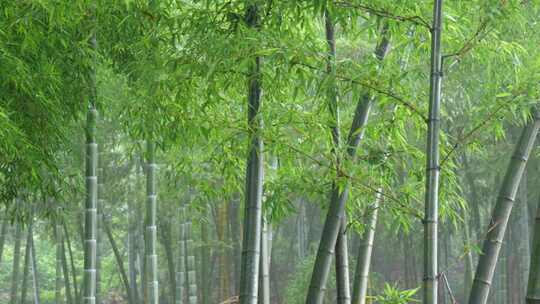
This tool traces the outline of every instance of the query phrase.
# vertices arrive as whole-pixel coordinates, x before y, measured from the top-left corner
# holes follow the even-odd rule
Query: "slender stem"
[[[209,230],[205,222],[200,222],[200,230],[202,245],[200,248],[201,264],[201,278],[202,276],[201,285],[201,304],[210,304],[211,299],[210,294],[211,282],[203,278],[209,278],[210,268],[210,252],[208,244],[209,244]],[[234,248],[235,243],[233,243]],[[233,255],[234,259],[236,257]]]
[[[70,279],[67,256],[66,251],[66,247],[65,236],[64,238],[62,227],[57,228],[60,230],[62,235],[61,246],[61,259],[63,276],[64,280],[65,292],[66,303],[70,304],[74,303],[74,299],[72,293],[70,281]]]
[[[155,173],[156,175],[155,150],[155,144],[151,141],[147,141],[147,193],[146,220],[146,235],[145,244],[146,266],[147,270],[146,272],[148,304],[159,304],[158,279],[157,257],[156,246],[156,239],[157,235],[156,218],[157,199]]]
[[[88,113],[87,129],[87,144],[86,167],[86,189],[85,222],[84,253],[83,304],[96,304],[95,292],[96,286],[96,253],[97,207],[97,151],[98,147],[95,138],[95,125],[97,117],[97,109],[91,108]]]
[[[104,231],[111,245],[117,264],[121,280],[124,285],[128,299],[128,303],[133,303],[134,301],[133,293],[130,285],[127,273],[125,269],[121,253],[115,240],[113,235],[108,220],[103,220],[102,222]]]
[[[343,215],[338,237],[336,242],[335,257],[336,282],[337,296],[337,304],[350,304],[351,300],[349,271],[348,252],[348,242],[346,232],[346,217],[347,216]]]
[[[262,218],[261,245],[260,269],[259,282],[259,293],[258,304],[270,304],[270,270],[269,266],[270,260],[269,249],[269,225],[266,219]]]
[[[375,199],[375,200],[366,219],[367,227],[361,240],[358,252],[358,256],[353,289],[352,304],[365,304],[366,302],[368,289],[369,275],[373,245],[378,216],[379,207],[382,196],[378,192]]]
[[[10,298],[10,304],[17,304],[17,298],[19,285],[20,265],[21,238],[22,231],[20,223],[16,223],[15,226],[16,231],[15,232],[15,240],[13,256],[13,272],[11,285]]]
[[[102,275],[102,260],[104,256],[103,243],[103,215],[102,213],[105,207],[105,175],[104,164],[105,160],[103,151],[99,151],[98,154],[99,163],[98,161],[98,172],[97,209],[98,211],[97,218],[96,251],[96,286],[95,295],[97,304],[102,303],[102,285],[104,278]],[[103,150],[106,148],[103,146]]]
[[[441,41],[442,10],[443,0],[435,0],[433,10],[433,23],[431,35],[431,65],[428,125],[426,152],[426,170],[425,203],[424,232],[424,267],[423,290],[423,303],[428,304],[437,304],[438,278],[438,267],[437,248],[438,240],[437,236],[438,226],[438,194],[440,167],[439,160],[440,103],[441,99],[442,72]]]
[[[185,231],[186,235],[185,244],[186,269],[187,278],[186,280],[188,288],[188,304],[197,304],[198,300],[196,279],[195,258],[193,254],[193,241],[191,236],[192,226],[192,221],[186,221],[185,226]]]
[[[257,55],[251,63],[249,68],[248,85],[248,108],[249,142],[247,166],[246,171],[246,188],[244,216],[241,269],[240,276],[240,285],[239,304],[256,304],[257,302],[259,271],[260,247],[262,191],[264,171],[263,170],[263,141],[260,133],[263,127],[260,113],[262,84],[261,63],[261,58]],[[254,29],[259,29],[259,8],[257,3],[251,3],[247,8],[246,15],[246,19],[248,26]]]
[[[534,233],[531,254],[529,276],[527,288],[527,293],[526,298],[527,304],[531,304],[540,303],[540,201],[539,201],[537,209],[534,227]]]
[[[36,253],[34,240],[33,239],[33,225],[30,225],[29,228],[32,232],[30,233],[31,251],[32,270],[33,292],[34,304],[40,304],[40,296],[39,279],[37,267]]]
[[[73,249],[72,248],[69,232],[67,228],[67,225],[65,220],[62,221],[62,222],[65,239],[67,245],[69,256],[71,271],[73,283],[74,291],[75,302],[78,302],[80,298],[80,291],[78,288],[77,276],[76,269],[74,261]]]
[[[482,248],[483,253],[480,257],[469,299],[469,304],[486,304],[488,298],[491,285],[500,250],[502,245],[508,222],[514,203],[517,191],[524,171],[540,127],[540,118],[535,110],[533,119],[523,130],[507,168],[506,172],[492,215],[490,224],[487,235]]]
[[[329,273],[331,261],[340,231],[344,214],[345,206],[348,196],[351,181],[347,180],[342,189],[340,189],[334,185],[332,190],[331,199],[326,217],[311,279],[309,290],[306,299],[306,304],[320,304],[323,302],[326,283]],[[354,162],[356,158],[356,152],[359,145],[363,138],[372,103],[372,97],[368,94],[364,94],[358,101],[353,120],[348,136],[347,147],[347,156]],[[384,26],[381,40],[375,52],[378,59],[382,60],[386,54],[389,44]],[[332,29],[327,20],[327,40],[333,36]],[[333,44],[329,42],[329,49],[332,50]]]
[[[33,219],[33,215],[31,213],[29,222],[30,221],[29,225],[27,229],[27,235],[25,247],[24,265],[21,292],[21,298],[20,303],[24,304],[26,301],[26,297],[28,288],[29,271],[31,266],[31,262],[32,232],[32,227],[31,229]]]
[[[6,216],[2,220],[2,224],[0,230],[0,263],[2,259],[2,258],[5,241],[8,229],[8,225],[9,221]]]
[[[169,278],[169,287],[171,292],[169,294],[171,303],[177,303],[177,299],[176,288],[177,286],[175,272],[176,266],[174,261],[174,257],[172,241],[173,241],[172,236],[171,225],[168,219],[164,219],[160,225],[160,240],[164,248],[166,257],[167,267]]]
[[[186,267],[185,258],[185,233],[184,212],[183,207],[180,207],[178,216],[179,228],[178,246],[179,250],[177,264],[177,280],[176,278],[177,286],[177,299],[176,297],[177,302],[174,304],[181,304],[185,303],[186,293],[186,276],[185,271]]]
[[[62,245],[63,241],[62,236],[62,230],[60,224],[60,208],[57,208],[57,213],[54,225],[54,230],[56,253],[55,266],[56,264],[55,273],[55,299],[57,304],[65,303],[66,302],[62,294],[62,290],[64,286],[62,279],[62,265],[63,267],[62,258]]]
[[[130,290],[132,291],[133,301],[134,304],[138,304],[139,302],[138,292],[137,285],[137,270],[136,265],[137,247],[137,236],[136,209],[133,201],[131,195],[131,188],[128,188],[127,192],[129,196],[128,199],[128,250],[128,266],[130,285]]]

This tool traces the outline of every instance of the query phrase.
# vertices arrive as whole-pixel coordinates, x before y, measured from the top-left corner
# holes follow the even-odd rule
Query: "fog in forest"
[[[15,304],[387,304],[503,304],[540,303],[540,150],[537,139],[540,128],[540,1],[505,0],[489,1],[290,0],[10,1],[0,1],[0,303]]]

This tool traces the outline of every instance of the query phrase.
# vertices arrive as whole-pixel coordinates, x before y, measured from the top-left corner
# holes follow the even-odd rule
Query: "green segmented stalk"
[[[383,188],[378,188],[376,194],[375,201],[371,207],[372,209],[366,220],[368,226],[361,240],[357,256],[357,263],[353,285],[352,304],[365,304],[367,297],[372,252],[376,226],[378,219],[378,211],[382,198]],[[358,104],[357,113],[355,116],[359,117],[359,121],[365,122],[357,124],[363,131],[372,104],[375,100],[371,94],[364,94]],[[389,46],[389,41],[387,36],[388,28],[388,24],[384,24],[381,32],[382,36],[374,52],[376,57],[381,61],[384,59]],[[392,122],[395,118],[396,105],[392,111],[393,115]],[[403,60],[402,65],[406,65],[406,59]],[[354,126],[351,130],[353,133]]]
[[[382,197],[382,189],[379,188],[371,211],[366,219],[367,227],[361,240],[358,252],[358,257],[353,288],[352,304],[366,304],[367,295],[372,252],[376,226],[377,225],[379,205]]]
[[[328,11],[325,11],[325,20],[326,38],[328,46],[327,73],[331,79],[331,83],[329,87],[328,98],[328,103],[331,116],[330,126],[332,134],[333,144],[332,150],[338,167],[341,162],[341,157],[339,154],[341,144],[340,125],[340,113],[338,103],[338,96],[337,87],[335,79],[335,63],[336,57],[335,34],[335,25]],[[347,236],[345,232],[346,222],[346,218],[344,212],[342,212],[339,225],[338,232],[335,243],[335,264],[336,278],[337,304],[349,304],[351,299],[350,294],[349,278],[348,255],[348,245]],[[339,193],[337,177],[333,182],[332,189],[332,197],[336,197],[335,194]]]
[[[326,283],[329,274],[333,254],[337,241],[341,227],[346,203],[350,186],[349,180],[341,190],[334,186],[332,190],[331,200],[324,225],[311,280],[309,289],[305,304],[320,304],[323,302]],[[363,138],[372,103],[371,97],[368,94],[360,98],[357,104],[352,124],[348,133],[347,148],[347,156],[354,162],[356,158],[356,152],[359,145]],[[382,60],[387,53],[389,42],[386,36],[386,26],[383,30],[381,42],[379,43],[375,52],[379,60]],[[347,295],[342,293],[342,299],[348,299]],[[328,35],[333,33],[327,33],[327,40],[331,40]],[[327,31],[333,30],[328,27]]]
[[[55,235],[56,247],[56,264],[55,275],[56,273],[55,282],[55,297],[56,303],[60,304],[65,302],[62,293],[62,289],[63,285],[62,278],[62,231],[60,224],[59,225],[60,219],[60,215],[59,217],[60,212],[57,212],[57,217],[55,221],[54,231]]]
[[[518,188],[529,157],[540,128],[540,118],[535,110],[533,120],[522,131],[519,141],[516,146],[509,164],[492,214],[490,227],[483,245],[482,252],[483,253],[480,257],[475,275],[469,299],[469,304],[486,304],[488,298],[498,258],[500,252],[509,218],[511,213]]]
[[[324,298],[325,288],[330,269],[330,264],[332,259],[339,234],[339,232],[342,221],[345,199],[340,199],[339,190],[334,179],[332,186],[331,197],[332,203],[329,207],[322,234],[312,275],[306,300],[306,304],[321,304]],[[328,90],[328,104],[331,116],[330,127],[332,133],[333,145],[332,151],[335,155],[337,163],[339,162],[337,154],[339,147],[340,136],[339,131],[339,112],[337,108],[337,94],[336,90],[335,79],[331,79],[332,82]],[[326,39],[328,47],[327,62],[327,72],[328,77],[334,77],[335,55],[335,47],[334,24],[327,10],[325,13],[325,28]],[[338,279],[338,298],[343,298],[343,291],[342,279]],[[348,193],[347,189],[343,193],[345,197]],[[343,277],[343,273],[337,273],[337,275]]]
[[[33,292],[34,304],[40,304],[40,291],[38,273],[37,267],[36,254],[34,242],[33,237],[33,232],[29,235],[31,235],[30,239],[31,243],[31,256],[32,270]],[[30,230],[33,231],[32,223],[29,227]]]
[[[129,283],[133,301],[134,304],[138,304],[139,302],[138,290],[137,281],[137,266],[136,268],[137,260],[137,231],[136,210],[133,199],[131,194],[132,192],[128,183],[128,191],[127,189],[128,197],[128,201],[127,205],[128,209],[128,261]]]
[[[185,234],[184,215],[184,211],[182,206],[179,211],[179,229],[178,248],[179,252],[177,262],[178,266],[177,267],[177,277],[176,281],[177,285],[177,293],[176,304],[182,304],[186,302],[184,300],[186,296],[185,288],[186,284],[185,263]]]
[[[0,230],[0,263],[2,259],[2,258],[5,241],[5,239],[7,234],[8,226],[9,221],[6,215],[6,217],[2,219],[2,224]],[[5,214],[8,214],[6,213],[8,212],[4,211]]]
[[[85,224],[84,229],[85,233],[84,244],[84,264],[83,287],[83,304],[96,304],[95,291],[96,293],[96,248],[97,214],[97,170],[98,146],[96,142],[96,122],[98,113],[93,104],[92,104],[88,112],[87,121],[86,168],[86,191],[85,214]]]
[[[261,249],[259,279],[259,287],[258,304],[270,304],[270,258],[271,260],[270,251],[270,225],[263,216],[262,222],[261,241]]]
[[[72,246],[71,244],[69,232],[67,228],[66,222],[65,219],[62,223],[65,241],[66,242],[67,250],[69,254],[69,259],[71,270],[74,293],[74,302],[77,303],[80,296],[78,287],[76,271],[73,254]]]
[[[21,298],[20,302],[23,304],[26,302],[26,298],[28,287],[28,282],[32,256],[31,257],[32,235],[32,228],[33,216],[31,212],[29,220],[29,225],[27,229],[27,235],[25,247],[24,264],[21,292]]]
[[[191,221],[186,221],[185,226],[185,231],[186,235],[185,244],[186,269],[187,279],[186,278],[188,289],[187,287],[188,293],[188,304],[197,304],[198,301],[197,294],[196,271],[195,266],[195,257],[193,254],[193,241],[191,237],[192,225]]]
[[[159,304],[157,255],[156,250],[156,239],[157,235],[156,216],[157,201],[156,186],[156,179],[155,175],[157,166],[155,162],[155,146],[153,142],[147,140],[147,194],[146,217],[146,237],[145,241],[146,259],[146,265],[147,295],[149,304]]]
[[[20,268],[20,259],[21,243],[22,231],[21,224],[17,223],[15,225],[16,232],[15,230],[15,241],[13,255],[13,272],[11,285],[10,298],[10,304],[15,304],[18,302],[17,300],[19,284]]]
[[[89,107],[87,115],[86,130],[86,153],[85,157],[86,169],[86,188],[84,238],[84,264],[83,283],[82,304],[96,304],[96,260],[97,242],[96,238],[97,226],[97,168],[98,160],[97,127],[98,112],[96,108],[96,73],[95,68],[90,72],[89,91],[90,89],[89,101]],[[95,33],[93,33],[90,42],[91,47],[95,52],[97,49],[97,42]]]
[[[337,290],[337,304],[350,304],[351,302],[350,282],[348,250],[348,242],[346,232],[346,215],[344,214],[342,218],[340,227],[338,237],[336,241],[335,256],[336,286]]]
[[[529,276],[527,288],[527,293],[526,298],[527,304],[535,304],[540,303],[540,201],[538,204],[534,227],[534,233],[532,246],[531,250],[531,254]]]
[[[105,204],[104,193],[105,195],[104,178],[104,171],[103,164],[104,160],[103,155],[103,150],[98,153],[98,158],[99,160],[98,165],[97,204],[97,208],[98,212],[97,217],[97,223],[96,246],[96,284],[95,297],[98,304],[102,302],[101,297],[101,290],[102,280],[101,275],[102,269],[101,262],[103,258],[103,226],[103,212]]]
[[[431,37],[431,66],[430,85],[429,106],[428,129],[426,151],[426,166],[425,207],[424,230],[424,268],[423,291],[423,303],[428,304],[433,304],[437,303],[438,282],[438,264],[437,249],[438,239],[437,235],[438,229],[438,193],[440,169],[439,164],[439,146],[440,112],[442,74],[441,39],[442,9],[443,0],[435,0],[433,10],[433,21]]]
[[[257,55],[250,64],[248,76],[248,100],[249,152],[246,171],[246,184],[244,218],[244,228],[242,247],[242,253],[240,279],[239,304],[257,304],[258,290],[260,250],[261,222],[262,213],[261,209],[262,203],[263,178],[264,174],[263,167],[264,162],[263,141],[262,137],[260,133],[263,127],[260,113],[261,99],[262,76],[261,71],[261,58]],[[246,21],[249,27],[254,29],[258,29],[260,20],[258,4],[252,3],[247,7],[246,16]]]

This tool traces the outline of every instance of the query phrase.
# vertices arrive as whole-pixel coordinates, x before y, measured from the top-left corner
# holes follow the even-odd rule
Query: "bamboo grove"
[[[119,1],[85,0],[0,1],[0,303],[113,304],[279,304],[456,303],[485,304],[540,303],[540,174],[540,150],[536,139],[540,130],[540,2],[523,0],[416,1],[362,0],[134,0]]]

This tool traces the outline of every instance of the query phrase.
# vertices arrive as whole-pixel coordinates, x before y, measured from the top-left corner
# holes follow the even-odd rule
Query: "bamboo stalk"
[[[358,251],[357,268],[356,266],[355,278],[353,286],[352,304],[365,304],[366,302],[368,289],[369,275],[373,245],[378,216],[378,211],[381,199],[382,199],[382,189],[380,189],[376,196],[375,200],[366,218],[367,227],[361,240]]]
[[[13,268],[11,285],[10,294],[10,304],[17,304],[17,298],[19,285],[20,265],[21,238],[22,230],[20,223],[15,223],[15,241],[13,255]]]
[[[524,171],[540,127],[540,118],[535,110],[533,114],[533,119],[523,130],[507,168],[505,176],[492,214],[491,221],[486,238],[484,242],[482,251],[477,268],[469,300],[469,304],[486,304],[488,297],[490,288],[501,247],[520,181]]]
[[[2,224],[0,230],[0,263],[2,259],[5,242],[6,234],[7,236],[8,226],[9,221],[6,216],[2,220]],[[6,211],[3,212],[7,213]]]
[[[33,233],[32,231],[30,240],[31,242],[31,252],[32,270],[33,292],[34,304],[40,304],[40,295],[39,278],[38,274],[37,265],[35,245],[33,238]],[[32,226],[28,227],[33,231],[33,227]]]
[[[536,304],[540,303],[540,201],[539,201],[536,213],[534,228],[533,242],[531,249],[531,256],[530,260],[529,275],[527,286],[526,303],[529,304]]]
[[[263,141],[260,133],[262,129],[262,121],[260,113],[261,99],[261,85],[262,81],[261,66],[261,58],[256,56],[250,66],[248,75],[248,111],[249,139],[249,154],[247,162],[246,175],[246,190],[244,216],[244,226],[242,245],[242,254],[240,278],[240,304],[257,304],[259,269],[261,223],[262,211],[261,213],[263,178],[264,174],[263,167],[264,162],[263,158]],[[252,3],[247,6],[246,16],[246,20],[249,27],[257,30],[259,26],[259,8],[256,3]]]
[[[179,222],[179,229],[178,246],[179,250],[177,264],[177,280],[176,278],[177,286],[177,292],[176,304],[184,304],[186,298],[186,275],[185,270],[186,266],[185,261],[185,230],[184,215],[184,211],[183,207],[180,207],[178,220]]]
[[[117,264],[118,270],[128,298],[128,303],[134,303],[134,299],[133,294],[128,277],[127,273],[125,269],[123,260],[118,245],[117,245],[108,222],[105,218],[102,222],[104,231],[108,239],[113,251]]]
[[[75,302],[79,303],[80,295],[80,291],[78,288],[77,275],[74,260],[73,251],[70,238],[68,228],[67,230],[67,225],[65,220],[62,221],[64,235],[68,250],[71,269],[72,279],[74,291],[74,296]]]
[[[323,302],[326,283],[329,273],[331,260],[340,231],[346,203],[350,186],[348,179],[342,189],[338,189],[334,184],[332,191],[331,200],[324,225],[323,230],[311,279],[309,290],[306,299],[306,304],[320,304]],[[359,145],[363,138],[372,103],[371,96],[366,94],[362,96],[357,104],[352,124],[348,134],[347,149],[347,156],[354,162],[356,158],[356,152]],[[382,38],[375,51],[376,55],[379,60],[383,59],[388,49],[389,42],[386,36],[386,32],[383,28]],[[333,33],[332,27],[327,20],[327,40],[332,40]],[[334,131],[334,142],[337,143],[338,133]],[[333,48],[333,44],[329,42],[330,50]],[[342,297],[347,299],[347,296]]]
[[[96,140],[96,124],[98,117],[98,112],[96,108],[96,74],[94,69],[90,74],[90,88],[89,107],[87,115],[86,136],[86,192],[85,209],[84,242],[84,264],[83,287],[83,293],[82,300],[83,304],[96,304],[96,256],[97,244],[96,240],[97,220],[97,174],[98,152],[98,146]],[[91,46],[95,51],[97,48],[97,43],[95,33],[93,33],[90,42]]]
[[[23,274],[23,278],[21,290],[21,296],[20,303],[23,304],[26,302],[26,298],[28,287],[29,271],[30,273],[31,261],[32,231],[31,227],[33,219],[33,215],[31,213],[29,221],[29,225],[27,229],[27,235],[25,247],[24,264]]]
[[[430,85],[428,126],[426,152],[426,167],[425,204],[424,231],[424,268],[423,291],[423,303],[428,304],[436,304],[438,299],[438,264],[437,249],[438,239],[437,235],[438,231],[438,195],[440,168],[439,144],[440,114],[442,75],[441,38],[442,12],[443,0],[435,0],[433,8],[433,23],[431,33],[431,66]]]
[[[147,141],[147,184],[146,188],[147,190],[146,221],[146,229],[145,250],[146,262],[147,298],[148,304],[159,304],[159,290],[157,261],[156,242],[157,233],[156,220],[157,197],[156,190],[156,183],[155,176],[156,172],[155,153],[155,147],[153,141]]]

